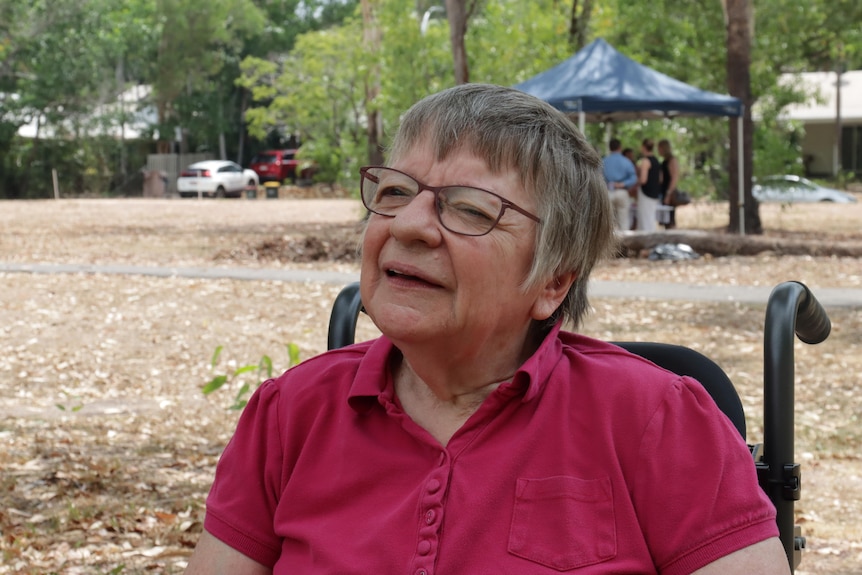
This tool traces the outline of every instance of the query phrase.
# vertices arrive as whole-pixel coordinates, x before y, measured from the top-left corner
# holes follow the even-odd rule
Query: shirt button
[[[429,493],[435,493],[440,489],[441,485],[440,481],[436,479],[432,479],[428,482],[427,487],[427,489]]]
[[[428,575],[428,574],[427,570],[423,569],[418,569],[420,570],[417,570],[415,575]]]
[[[436,517],[436,514],[434,510],[430,510],[426,512],[425,516],[425,520],[426,524],[430,525],[433,524]]]
[[[421,540],[418,545],[417,550],[420,555],[427,555],[431,550],[431,542],[427,540]]]

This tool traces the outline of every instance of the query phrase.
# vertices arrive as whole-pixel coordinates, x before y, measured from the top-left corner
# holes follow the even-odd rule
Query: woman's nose
[[[392,219],[391,230],[392,235],[401,241],[420,240],[430,244],[436,244],[441,236],[441,228],[436,205],[436,195],[428,190],[421,190],[410,203],[400,210],[398,214]]]

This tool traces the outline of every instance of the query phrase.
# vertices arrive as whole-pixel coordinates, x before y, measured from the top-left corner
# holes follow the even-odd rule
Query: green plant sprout
[[[78,396],[71,397],[65,392],[61,392],[64,396],[75,401],[77,403],[68,407],[68,411],[74,412],[78,412],[85,406]],[[62,411],[66,411],[67,409],[66,404],[60,403],[56,403],[55,406]]]
[[[273,378],[273,363],[269,356],[263,355],[257,364],[249,364],[241,366],[228,373],[216,375],[202,387],[202,394],[208,395],[221,388],[226,384],[236,381],[242,376],[249,373],[256,372],[255,390],[265,379]],[[248,381],[244,381],[235,395],[233,404],[228,409],[233,410],[241,410],[247,405],[248,401],[247,397],[252,393],[253,389]],[[300,362],[298,346],[292,342],[285,345],[288,355],[289,367],[293,367]],[[210,363],[210,369],[215,370],[224,347],[220,345],[215,348]]]

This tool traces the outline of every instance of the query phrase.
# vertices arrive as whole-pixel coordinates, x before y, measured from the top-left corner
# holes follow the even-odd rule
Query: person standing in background
[[[677,158],[673,154],[670,143],[667,139],[663,139],[658,144],[658,153],[663,159],[661,166],[662,176],[663,204],[671,208],[668,222],[662,225],[667,229],[671,229],[676,227],[675,218],[675,208],[672,201],[673,194],[676,192],[679,180],[679,170]]]
[[[641,157],[638,164],[638,180],[640,184],[640,190],[638,194],[638,205],[637,218],[639,231],[654,232],[657,227],[657,220],[656,213],[661,197],[661,165],[653,153],[654,143],[652,139],[646,137],[641,144]]]
[[[637,176],[634,167],[629,159],[622,155],[621,151],[622,147],[619,139],[613,137],[609,144],[609,154],[603,158],[603,171],[614,213],[615,230],[620,231],[627,231],[631,229],[630,214],[631,199],[628,189],[637,184]]]
[[[639,189],[639,183],[637,180],[627,189],[631,202],[630,213],[631,217],[630,230],[637,230],[637,200]],[[634,150],[631,148],[625,148],[622,153],[631,163],[637,174],[637,162],[634,156]]]

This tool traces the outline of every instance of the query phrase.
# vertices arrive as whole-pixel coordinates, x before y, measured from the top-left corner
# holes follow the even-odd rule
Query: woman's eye
[[[462,212],[469,216],[474,218],[481,219],[492,220],[493,218],[490,214],[474,207],[462,208]]]
[[[407,189],[398,186],[392,185],[386,185],[380,187],[378,194],[382,197],[401,197],[406,196],[408,197],[412,195]]]
[[[490,210],[487,209],[474,203],[459,201],[447,203],[447,208],[453,210],[461,217],[465,218],[478,219],[493,220],[494,216],[490,215]]]

